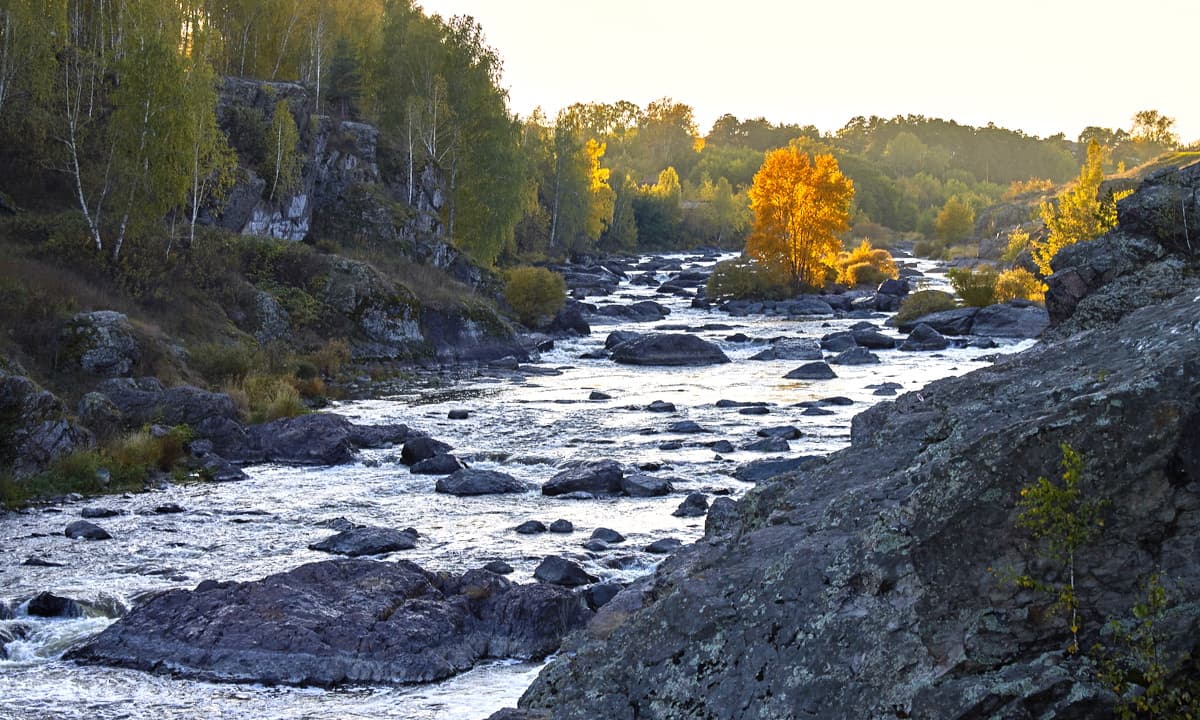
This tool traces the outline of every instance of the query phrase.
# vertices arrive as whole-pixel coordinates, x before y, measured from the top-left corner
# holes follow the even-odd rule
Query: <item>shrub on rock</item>
[[[531,267],[520,267],[509,272],[504,294],[506,300],[522,323],[528,325],[536,324],[541,318],[553,318],[565,304],[566,285],[562,276],[545,268]]]

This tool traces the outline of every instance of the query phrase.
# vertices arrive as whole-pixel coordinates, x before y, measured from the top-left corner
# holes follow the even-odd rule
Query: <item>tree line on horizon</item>
[[[538,110],[523,118],[510,113],[501,81],[502,60],[473,18],[427,15],[414,0],[2,0],[0,14],[0,162],[11,171],[0,189],[35,207],[45,195],[71,206],[83,217],[88,244],[115,259],[128,238],[163,244],[193,240],[202,208],[218,205],[224,192],[254,171],[285,192],[299,168],[295,140],[311,112],[376,123],[399,204],[411,204],[417,179],[430,167],[446,189],[440,226],[454,243],[484,265],[604,253],[703,245],[743,248],[751,226],[749,191],[767,153],[784,147],[833,156],[854,186],[850,235],[892,232],[951,237],[969,232],[975,212],[1023,189],[1044,189],[1074,177],[1092,140],[1105,149],[1110,171],[1131,167],[1179,144],[1170,120],[1153,110],[1138,114],[1130,130],[1089,127],[1074,141],[1060,135],[1042,139],[991,125],[979,128],[919,115],[853,118],[835,133],[822,134],[815,127],[722,115],[702,136],[689,105],[665,97],[643,107],[627,102],[574,104],[550,119]],[[253,161],[217,118],[218,80],[222,75],[303,82],[310,94],[308,107],[285,106],[261,123],[266,146]]]

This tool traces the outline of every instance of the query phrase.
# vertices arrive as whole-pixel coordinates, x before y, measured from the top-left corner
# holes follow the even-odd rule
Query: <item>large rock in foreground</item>
[[[612,359],[618,363],[651,366],[694,366],[729,363],[729,359],[716,345],[691,334],[662,333],[638,336],[613,348]]]
[[[482,658],[541,658],[558,649],[562,635],[583,623],[590,613],[569,590],[543,584],[518,585],[482,569],[449,578],[425,571],[413,563],[346,559],[307,564],[288,572],[245,583],[204,581],[194,590],[173,590],[160,594],[118,621],[70,657],[85,662],[108,664],[210,680],[332,686],[344,683],[406,683],[438,680],[468,669]]]
[[[1075,555],[1082,648],[1107,640],[1100,633],[1107,617],[1125,618],[1145,594],[1139,584],[1153,571],[1171,579],[1178,606],[1161,621],[1163,658],[1200,653],[1200,280],[1193,276],[1166,302],[1131,312],[1117,323],[1002,359],[995,366],[939,382],[861,413],[853,422],[852,447],[755,488],[716,532],[664,562],[653,578],[632,586],[599,612],[586,638],[547,667],[521,700],[522,708],[549,709],[556,720],[580,718],[942,718],[1112,718],[1114,697],[1065,649],[1072,639],[1065,616],[1047,612],[1056,598],[1001,583],[993,570],[1033,573],[1046,580],[1056,567],[1031,553],[1028,535],[1016,527],[1020,490],[1042,476],[1058,478],[1062,442],[1077,448],[1086,460],[1082,485],[1086,497],[1107,500],[1104,531]]]

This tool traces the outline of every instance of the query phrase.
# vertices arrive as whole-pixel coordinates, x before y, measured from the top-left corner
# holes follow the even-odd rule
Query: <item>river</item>
[[[0,600],[16,606],[16,618],[0,622],[6,658],[0,660],[0,719],[313,718],[389,718],[478,720],[515,701],[541,667],[539,663],[492,662],[439,684],[326,690],[204,683],[120,669],[79,666],[59,659],[67,649],[99,631],[143,595],[166,588],[192,587],[203,579],[248,580],[331,557],[306,546],[333,533],[320,523],[342,517],[361,524],[417,529],[422,535],[416,549],[394,554],[433,570],[462,570],[500,559],[516,568],[510,579],[525,583],[547,553],[570,557],[604,580],[628,581],[652,570],[659,557],[641,550],[652,541],[670,536],[688,542],[703,534],[703,518],[680,519],[670,514],[689,492],[741,496],[750,486],[731,477],[736,466],[768,455],[746,450],[716,453],[707,445],[723,439],[740,449],[764,426],[794,425],[804,432],[786,455],[824,454],[848,445],[850,417],[882,399],[868,386],[896,382],[905,391],[980,367],[996,352],[1011,352],[1030,344],[1001,341],[999,350],[953,349],[933,354],[880,350],[881,365],[837,366],[838,379],[810,382],[781,379],[800,361],[749,361],[773,336],[817,337],[859,321],[829,318],[802,321],[760,316],[738,318],[690,307],[690,301],[623,282],[615,296],[590,302],[657,300],[673,311],[663,323],[595,325],[591,336],[558,342],[528,371],[488,370],[447,383],[398,385],[378,399],[339,403],[330,409],[363,423],[407,423],[453,445],[455,454],[475,467],[501,470],[537,486],[569,462],[612,458],[628,466],[661,466],[654,474],[672,477],[676,492],[666,498],[551,499],[537,493],[460,498],[433,493],[434,477],[409,474],[394,450],[363,451],[353,464],[325,469],[265,465],[248,468],[249,480],[226,484],[183,484],[148,493],[87,499],[0,516]],[[693,368],[634,367],[579,357],[602,346],[610,330],[649,331],[656,325],[687,326],[722,347],[733,364]],[[49,620],[27,617],[19,604],[44,590],[108,609],[94,617]],[[115,537],[103,542],[69,541],[61,531],[84,507],[100,505],[118,511],[118,516],[97,521]],[[574,534],[517,535],[511,529],[528,518],[548,523],[561,517],[575,524]],[[581,547],[597,526],[624,533],[628,542],[602,554]],[[753,416],[716,405],[722,399],[768,403],[769,415]],[[837,396],[853,403],[825,406],[829,414],[808,414],[802,403]],[[690,419],[711,432],[683,435],[666,432],[668,424]],[[675,404],[676,413],[649,412],[646,406],[657,399]],[[684,269],[709,265],[711,261],[680,255]],[[62,565],[51,568],[22,564],[33,555]],[[154,509],[175,502],[184,512],[161,514]],[[468,410],[467,420],[448,420],[451,409]],[[737,332],[758,342],[730,341]],[[593,390],[612,397],[590,401]]]

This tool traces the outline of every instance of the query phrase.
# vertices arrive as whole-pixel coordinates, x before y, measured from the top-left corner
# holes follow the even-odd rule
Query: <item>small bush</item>
[[[706,294],[711,299],[782,299],[789,295],[786,285],[780,282],[763,266],[747,258],[739,258],[717,263],[707,283]]]
[[[324,377],[335,377],[343,366],[351,360],[351,352],[349,344],[345,339],[333,339],[327,341],[323,346],[310,355],[311,360]]]
[[[965,305],[979,307],[984,307],[996,303],[996,284],[998,277],[997,271],[989,266],[980,266],[975,268],[956,268],[949,270],[947,274],[952,286]]]
[[[945,244],[934,238],[928,237],[918,241],[914,244],[913,253],[915,256],[933,259],[939,259],[943,257],[946,251]]]
[[[536,324],[541,319],[553,317],[565,304],[566,285],[562,276],[544,268],[532,267],[522,267],[510,270],[504,292],[505,298],[523,324],[528,325]]]
[[[935,290],[921,290],[907,296],[902,303],[900,308],[895,317],[897,323],[907,322],[932,313],[953,309],[958,306],[951,293]]]
[[[1007,237],[1007,247],[1000,257],[1004,262],[1011,263],[1015,261],[1019,256],[1029,248],[1030,242],[1030,234],[1022,228],[1018,227],[1010,231]]]
[[[1014,268],[1003,272],[997,277],[994,288],[995,302],[1004,302],[1014,299],[1022,299],[1040,303],[1044,301],[1044,296],[1047,286],[1031,273],[1023,268]]]
[[[898,269],[890,253],[883,249],[874,248],[869,240],[863,239],[860,244],[851,251],[839,253],[835,266],[837,271],[836,282],[850,286],[869,284],[877,285],[885,280],[898,277]]]
[[[227,386],[224,390],[237,403],[243,414],[251,423],[259,423],[306,414],[309,410],[302,401],[298,390],[288,377],[259,373],[246,376],[242,381]]]
[[[237,383],[243,380],[258,367],[264,363],[261,348],[256,345],[246,342],[233,344],[207,343],[196,346],[191,350],[189,364],[207,380],[214,385]]]

